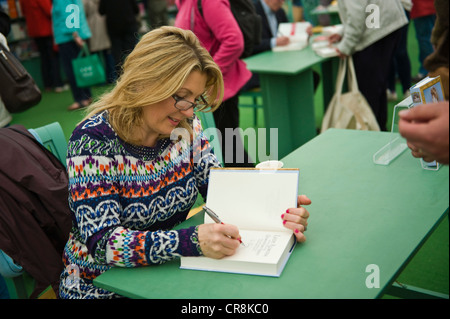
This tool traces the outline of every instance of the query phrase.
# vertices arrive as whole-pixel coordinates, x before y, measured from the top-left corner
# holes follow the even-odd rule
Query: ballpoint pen
[[[216,213],[206,206],[203,206],[204,211],[212,218],[215,223],[224,224],[220,219],[218,215]],[[245,246],[240,238],[237,238],[237,239],[241,244]],[[230,235],[229,237],[231,238]]]

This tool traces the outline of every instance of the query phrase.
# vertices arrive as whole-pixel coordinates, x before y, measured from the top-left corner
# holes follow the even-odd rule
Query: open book
[[[289,38],[290,42],[287,46],[276,46],[271,50],[277,52],[284,51],[301,50],[308,46],[308,38],[309,36],[307,32],[308,27],[313,27],[309,22],[299,22],[295,23],[280,23],[278,27],[278,36],[285,36]]]
[[[236,225],[239,229],[241,237],[243,242],[234,255],[225,257],[221,259],[214,259],[206,257],[181,257],[181,269],[189,269],[273,276],[279,277],[296,243],[293,232],[283,226],[281,216],[288,208],[297,207],[299,169],[225,169],[211,169],[206,206],[216,213],[224,223]],[[209,216],[205,214],[205,223],[213,223]]]

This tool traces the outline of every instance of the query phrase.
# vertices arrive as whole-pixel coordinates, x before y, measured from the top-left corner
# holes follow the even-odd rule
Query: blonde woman
[[[69,203],[73,216],[73,228],[63,257],[66,267],[61,277],[60,298],[114,298],[115,294],[96,287],[92,284],[92,279],[111,267],[137,267],[163,263],[178,257],[203,255],[218,258],[233,254],[239,245],[239,231],[234,225],[205,224],[181,230],[171,230],[173,226],[184,221],[199,192],[205,198],[210,168],[219,164],[202,132],[199,120],[194,115],[194,110],[215,109],[221,102],[223,94],[223,80],[220,70],[192,32],[172,27],[162,27],[146,34],[127,58],[121,75],[115,88],[89,107],[87,117],[75,129],[69,141],[67,164],[69,179]],[[305,209],[294,208],[297,214],[309,215]],[[306,224],[306,218],[300,218],[302,223]]]

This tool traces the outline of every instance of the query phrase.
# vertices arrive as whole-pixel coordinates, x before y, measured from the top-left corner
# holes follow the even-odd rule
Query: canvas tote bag
[[[77,86],[82,88],[105,83],[106,79],[105,72],[103,65],[98,55],[99,54],[90,54],[90,53],[86,43],[82,48],[77,58],[72,61],[72,65],[74,73]]]
[[[322,124],[321,133],[330,128],[365,130],[380,131],[377,121],[369,104],[359,90],[358,86],[352,56],[340,60],[339,68],[336,83],[336,89],[333,97],[324,116]],[[342,89],[347,70],[348,70],[348,92],[343,94]]]

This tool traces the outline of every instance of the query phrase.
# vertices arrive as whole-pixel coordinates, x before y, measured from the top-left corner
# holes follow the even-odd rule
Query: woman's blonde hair
[[[134,128],[142,125],[142,107],[160,102],[174,95],[181,87],[192,71],[199,71],[207,75],[207,81],[204,95],[209,104],[210,108],[201,111],[213,111],[219,106],[223,98],[224,87],[222,73],[207,50],[202,47],[197,37],[190,30],[184,30],[174,27],[164,26],[145,34],[125,60],[122,73],[115,87],[87,109],[88,118],[105,110],[109,110],[109,121],[119,137],[129,143],[136,144],[141,142],[133,139]],[[192,128],[185,119],[178,126],[192,132]]]

